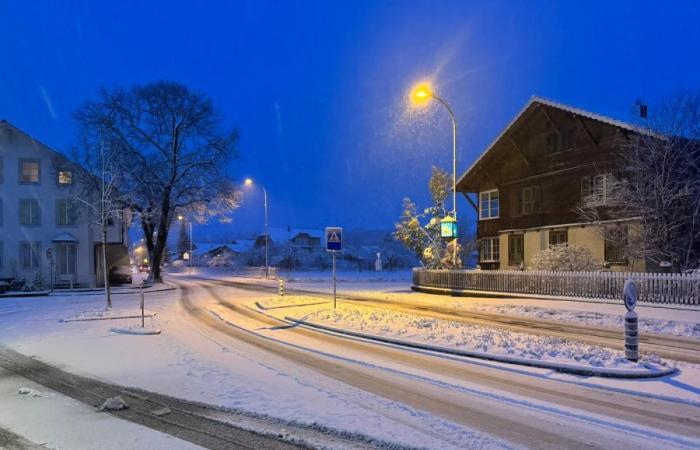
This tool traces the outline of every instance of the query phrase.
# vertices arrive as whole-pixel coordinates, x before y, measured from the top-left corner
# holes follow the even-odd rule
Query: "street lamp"
[[[269,238],[268,231],[268,203],[267,192],[264,186],[260,185],[264,195],[264,213],[265,239],[265,278],[268,278],[269,274],[268,251],[268,242]],[[244,184],[246,187],[250,187],[254,184],[252,178],[246,178]]]
[[[188,274],[190,275],[192,274],[193,252],[193,239],[192,224],[192,220],[188,221],[189,227],[190,237],[190,249],[187,260],[188,260]],[[183,215],[178,215],[177,219],[181,222],[185,219]]]
[[[429,82],[423,81],[414,85],[410,92],[409,96],[412,104],[417,107],[426,107],[432,99],[436,100],[445,107],[449,114],[452,121],[453,129],[453,205],[452,216],[456,223],[450,223],[450,228],[454,230],[454,238],[453,259],[455,266],[457,259],[457,247],[456,224],[457,215],[456,192],[456,150],[457,128],[456,118],[452,109],[444,99],[435,94]]]

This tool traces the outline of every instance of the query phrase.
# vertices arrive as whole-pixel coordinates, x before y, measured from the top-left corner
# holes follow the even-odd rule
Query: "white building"
[[[77,193],[81,192],[79,178],[86,173],[83,169],[3,119],[0,123],[0,279],[24,278],[27,283],[39,282],[42,286],[57,285],[97,286],[103,284],[102,275],[101,240],[99,226],[93,224],[90,218],[76,200]],[[129,265],[127,238],[127,230],[120,218],[113,218],[108,230],[108,266]]]

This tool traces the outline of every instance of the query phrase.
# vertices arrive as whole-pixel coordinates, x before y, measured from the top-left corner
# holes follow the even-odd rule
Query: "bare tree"
[[[75,149],[75,158],[79,165],[74,165],[69,177],[75,177],[70,181],[72,194],[70,209],[76,208],[76,212],[67,209],[63,214],[79,216],[100,230],[102,273],[106,298],[107,310],[112,308],[111,288],[109,277],[110,268],[107,255],[109,226],[117,220],[121,220],[124,227],[129,228],[129,216],[125,211],[129,201],[129,197],[122,194],[117,190],[123,171],[119,165],[119,159],[114,149],[99,136],[82,135]],[[60,168],[66,164],[61,162],[62,166],[55,165]]]
[[[605,202],[585,201],[578,212],[587,220],[598,224],[598,228],[605,238],[630,258],[645,259],[659,265],[669,262],[675,271],[697,268],[700,262],[700,92],[678,94],[668,98],[653,109],[654,113],[639,131],[622,142],[619,160],[620,174],[615,178],[610,177],[603,192],[593,193],[593,201],[602,196]]]
[[[183,84],[162,81],[128,88],[100,89],[97,100],[85,103],[75,114],[82,135],[101,135],[112,144],[123,174],[119,178],[118,190],[129,195],[129,207],[139,219],[144,234],[153,280],[161,280],[161,265],[168,235],[173,219],[179,214],[187,214],[199,221],[204,221],[213,216],[224,215],[238,206],[239,193],[228,174],[231,162],[237,155],[238,131],[235,127],[223,130],[222,117],[208,96],[191,91]]]

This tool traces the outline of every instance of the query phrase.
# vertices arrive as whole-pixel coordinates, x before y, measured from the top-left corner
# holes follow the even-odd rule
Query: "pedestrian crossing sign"
[[[338,252],[342,250],[342,228],[338,227],[326,227],[325,231],[326,243],[326,250],[333,252]]]

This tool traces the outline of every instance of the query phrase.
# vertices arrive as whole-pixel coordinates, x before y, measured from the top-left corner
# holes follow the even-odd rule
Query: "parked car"
[[[139,272],[144,273],[149,273],[150,271],[149,265],[147,264],[140,264],[138,270],[139,268]]]
[[[110,283],[115,284],[132,284],[132,273],[130,267],[126,266],[114,266],[110,271],[109,277]]]

